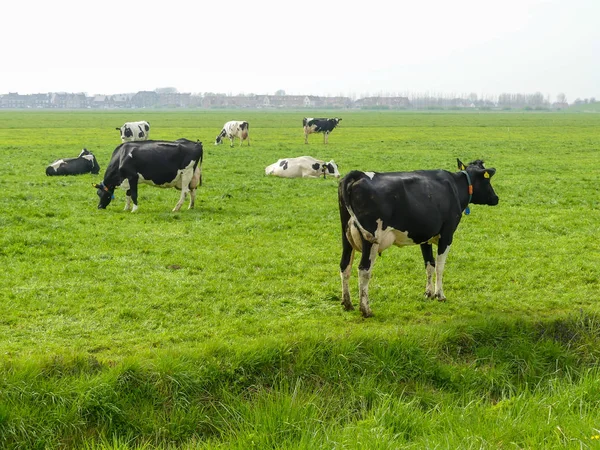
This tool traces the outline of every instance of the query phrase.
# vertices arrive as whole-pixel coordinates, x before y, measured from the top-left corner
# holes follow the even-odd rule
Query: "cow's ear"
[[[102,187],[98,184],[92,183],[92,186],[97,189],[99,189]]]
[[[460,170],[466,170],[466,167],[458,157],[457,159],[457,163],[459,171]]]
[[[484,174],[484,178],[490,178],[496,173],[496,169],[495,168],[491,168],[489,169],[485,169]]]

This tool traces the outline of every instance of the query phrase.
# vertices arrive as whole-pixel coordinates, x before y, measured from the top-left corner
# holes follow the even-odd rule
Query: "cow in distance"
[[[120,131],[121,141],[123,142],[144,141],[149,139],[150,124],[146,121],[138,121],[136,122],[127,122],[123,125],[121,127],[117,127],[116,130]]]
[[[219,145],[223,142],[225,138],[229,138],[230,142],[230,147],[234,147],[234,139],[237,138],[240,140],[240,148],[242,145],[244,140],[247,140],[248,146],[250,146],[249,129],[249,123],[245,121],[230,121],[225,123],[221,131],[217,136],[215,141],[215,145]]]
[[[305,144],[308,144],[308,135],[314,133],[323,133],[324,140],[324,144],[328,144],[328,137],[331,132],[337,127],[342,119],[340,118],[303,118],[303,125]]]

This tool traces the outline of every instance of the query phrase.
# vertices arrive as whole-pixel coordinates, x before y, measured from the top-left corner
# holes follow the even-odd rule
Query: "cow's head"
[[[115,129],[120,132],[121,138],[123,140],[133,137],[133,132],[131,128],[127,125],[123,125],[123,126]]]
[[[112,188],[106,187],[102,181],[100,184],[92,184],[97,190],[97,195],[99,196],[99,200],[98,209],[105,209],[109,205],[111,201],[114,197],[114,187]]]
[[[491,179],[497,170],[494,168],[485,168],[483,160],[475,160],[466,165],[457,158],[458,169],[468,174],[467,175],[472,187],[472,192],[471,203],[476,204],[483,204],[493,206],[497,205],[499,203],[499,199],[494,190],[491,184]]]
[[[87,155],[91,155],[91,151],[90,153],[86,148],[83,148],[80,153],[78,157],[82,157]]]
[[[326,172],[327,175],[335,176],[333,177],[338,178],[340,177],[340,173],[339,173],[337,164],[336,164],[333,159],[323,166],[324,170],[324,177]]]
[[[222,130],[216,138],[215,143],[215,145],[219,145],[219,144],[223,143],[223,139],[224,139],[226,135],[226,131],[227,130],[223,129]]]
[[[339,118],[334,118],[329,120],[333,121],[335,125],[333,126],[338,126],[340,121],[343,119]]]

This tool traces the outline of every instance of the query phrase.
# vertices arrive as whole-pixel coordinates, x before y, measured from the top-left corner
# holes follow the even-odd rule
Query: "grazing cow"
[[[118,127],[115,129],[120,131],[120,133],[122,142],[144,141],[149,139],[150,124],[146,121],[140,121],[136,122],[126,122],[122,127]]]
[[[132,213],[138,209],[138,183],[150,184],[160,187],[174,187],[181,190],[181,196],[173,211],[179,211],[189,190],[190,194],[190,210],[194,205],[197,185],[201,185],[201,168],[203,157],[203,148],[201,142],[193,142],[186,139],[180,139],[174,142],[160,141],[126,142],[120,145],[115,149],[105,173],[103,182],[94,186],[100,199],[98,209],[105,209],[114,197],[115,187],[127,188],[125,210],[128,210],[132,200],[133,204]]]
[[[51,176],[74,175],[84,174],[87,173],[98,174],[100,170],[100,167],[94,155],[86,149],[84,147],[77,158],[68,158],[56,160],[46,168],[46,175]]]
[[[248,143],[248,146],[250,146],[249,132],[249,123],[245,121],[229,121],[224,125],[222,130],[216,138],[215,145],[223,143],[223,139],[226,137],[230,139],[230,147],[234,147],[234,138],[240,138],[240,147],[243,143],[243,141],[247,139]]]
[[[275,163],[268,166],[265,170],[266,175],[273,175],[286,178],[317,178],[322,175],[325,179],[328,174],[337,178],[341,177],[336,164],[333,160],[327,162],[308,156],[301,156],[303,157],[280,159]]]
[[[424,170],[412,172],[400,172],[380,173],[352,171],[339,182],[338,194],[342,231],[342,255],[340,263],[342,286],[342,304],[347,311],[353,309],[348,284],[354,252],[362,252],[358,269],[359,281],[360,309],[364,318],[372,315],[369,305],[368,288],[373,266],[378,255],[391,246],[420,245],[425,264],[427,279],[425,295],[443,301],[447,298],[443,294],[442,278],[446,259],[456,230],[463,212],[469,213],[469,203],[478,204],[497,205],[499,200],[490,183],[490,179],[495,173],[495,168],[486,169],[481,160],[473,161],[467,167],[458,159],[459,172],[453,173],[443,170]],[[437,259],[433,257],[432,244],[437,244]],[[435,290],[432,282],[434,271],[436,278]]]
[[[324,143],[327,144],[328,142],[328,136],[339,123],[343,119],[339,118],[334,118],[330,119],[326,118],[303,118],[303,124],[304,132],[305,144],[308,144],[308,135],[313,133],[317,133],[321,132],[324,136]]]

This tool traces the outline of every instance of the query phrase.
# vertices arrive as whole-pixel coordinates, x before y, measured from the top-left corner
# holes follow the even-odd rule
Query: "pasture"
[[[0,111],[0,347],[0,447],[9,448],[362,449],[417,448],[594,448],[600,438],[600,394],[599,347],[600,210],[599,206],[600,114],[527,113],[437,113],[273,111],[134,111],[96,112]],[[445,304],[424,299],[425,272],[419,247],[392,248],[377,259],[369,289],[373,318],[363,319],[359,311],[343,312],[339,272],[340,234],[336,179],[283,179],[264,176],[264,168],[280,158],[306,155],[336,162],[342,175],[353,169],[376,171],[436,169],[456,170],[456,157],[466,162],[479,158],[498,170],[492,182],[501,203],[494,207],[473,205],[456,232],[444,275]],[[138,212],[123,212],[125,193],[118,189],[108,210],[98,210],[95,189],[120,138],[115,128],[131,120],[149,120],[151,139],[198,139],[204,143],[203,184],[198,190],[195,209],[172,213],[179,191],[140,186]],[[84,146],[97,156],[101,174],[46,178],[45,166],[58,158],[77,156]],[[342,116],[343,120],[324,146],[322,135],[311,135],[308,146],[303,143],[302,116]],[[249,121],[251,146],[212,145],[223,124],[232,119]],[[356,307],[358,301],[356,257],[350,287]]]

